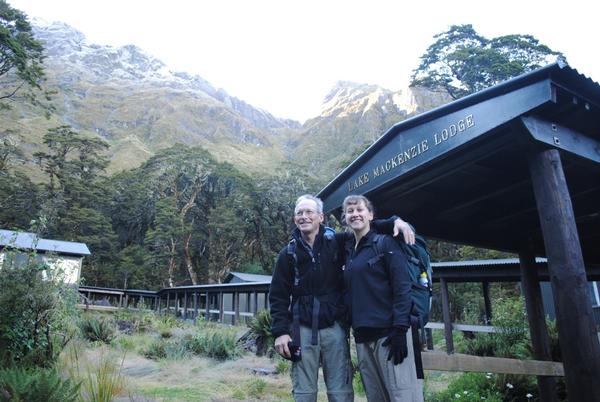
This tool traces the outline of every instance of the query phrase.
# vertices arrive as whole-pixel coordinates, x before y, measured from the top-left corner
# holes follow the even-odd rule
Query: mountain
[[[327,182],[350,156],[375,140],[392,125],[410,116],[446,102],[445,98],[421,89],[410,89],[394,92],[372,85],[338,82],[325,98],[320,115],[309,120],[303,125],[295,121],[277,118],[266,111],[255,107],[216,88],[201,77],[171,70],[162,62],[135,46],[112,47],[90,43],[82,33],[63,23],[49,23],[33,20],[35,36],[44,43],[47,56],[44,65],[47,78],[46,87],[56,91],[52,101],[57,110],[48,121],[39,110],[29,105],[18,105],[0,116],[8,129],[16,129],[21,135],[25,154],[30,155],[41,149],[42,137],[48,128],[68,124],[80,132],[101,137],[111,144],[109,173],[137,167],[157,151],[177,143],[203,146],[222,161],[227,161],[250,173],[271,172],[288,160],[315,171]]]
[[[57,91],[52,101],[57,111],[49,122],[41,118],[38,110],[25,107],[20,109],[17,117],[19,129],[31,144],[39,143],[47,128],[66,123],[81,132],[100,136],[111,144],[111,172],[137,166],[158,150],[178,142],[188,145],[203,145],[220,159],[258,171],[268,169],[284,159],[274,142],[282,131],[299,128],[301,123],[276,118],[266,111],[254,107],[241,100],[231,96],[221,89],[216,89],[204,79],[181,72],[170,71],[162,62],[132,45],[120,47],[105,46],[89,43],[82,33],[63,23],[41,24],[35,20],[35,36],[44,43],[47,57],[44,64],[47,77],[47,87]]]
[[[370,144],[376,140],[393,125],[409,117],[426,111],[448,102],[450,97],[421,88],[409,88],[395,92],[373,85],[341,81],[336,84],[325,98],[320,115],[307,121],[300,132],[288,145],[291,157],[299,163],[304,160],[313,171],[317,171],[326,176],[332,178]]]

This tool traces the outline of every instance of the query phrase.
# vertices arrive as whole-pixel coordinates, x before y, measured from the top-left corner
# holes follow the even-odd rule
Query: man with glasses
[[[344,241],[347,234],[341,233],[337,234],[324,226],[323,204],[321,200],[311,195],[303,195],[297,199],[294,212],[295,227],[290,243],[279,252],[269,292],[270,309],[272,318],[272,333],[275,338],[275,348],[278,353],[293,362],[291,371],[294,399],[298,402],[313,402],[317,401],[318,367],[322,364],[329,402],[353,401],[352,371],[345,317],[346,313],[343,300],[343,289]],[[376,228],[387,234],[397,234],[402,231],[405,241],[410,244],[414,243],[414,233],[407,223],[394,217],[387,220],[373,222]]]

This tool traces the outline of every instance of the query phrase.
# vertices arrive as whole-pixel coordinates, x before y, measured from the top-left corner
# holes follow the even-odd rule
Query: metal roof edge
[[[381,149],[399,131],[408,129],[412,127],[491,98],[496,97],[545,79],[553,79],[553,74],[568,74],[577,79],[584,79],[590,83],[598,85],[590,78],[578,72],[562,61],[558,61],[510,79],[506,81],[425,112],[396,123],[386,131],[370,146],[317,193],[317,197],[322,199],[328,196],[337,186],[341,182],[351,175],[360,163]]]

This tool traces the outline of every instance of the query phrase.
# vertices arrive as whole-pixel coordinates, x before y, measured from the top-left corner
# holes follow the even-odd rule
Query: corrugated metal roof
[[[72,242],[40,238],[36,234],[27,232],[19,232],[0,229],[0,247],[7,247],[21,249],[34,250],[41,252],[50,252],[60,254],[83,255],[91,255],[90,251],[85,243]]]
[[[238,272],[230,272],[229,275],[228,280],[230,280],[231,276],[235,276],[242,280],[246,282],[270,282],[271,280],[271,276],[269,275],[265,275],[253,274]]]
[[[517,265],[520,263],[518,258],[509,258],[507,259],[488,259],[474,260],[460,261],[438,262],[432,262],[431,264],[434,269],[437,267],[457,267],[480,266],[510,265]],[[540,257],[536,257],[536,263],[546,263],[548,259]]]

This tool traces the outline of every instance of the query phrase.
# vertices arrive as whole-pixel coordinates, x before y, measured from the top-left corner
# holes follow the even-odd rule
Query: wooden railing
[[[269,283],[231,283],[225,284],[190,286],[163,289],[158,292],[104,288],[82,286],[78,289],[86,302],[80,307],[108,311],[123,308],[137,309],[138,308],[151,309],[157,312],[173,314],[183,319],[194,319],[198,317],[229,324],[237,324],[255,315],[258,311],[268,308],[268,297]],[[427,339],[427,351],[422,352],[423,366],[426,370],[491,372],[498,373],[527,374],[541,376],[564,376],[562,363],[545,361],[508,359],[502,358],[473,356],[454,353],[453,331],[465,331],[479,333],[491,333],[499,331],[495,327],[483,325],[470,325],[453,323],[448,320],[444,322],[431,322],[426,325]],[[431,330],[445,330],[446,351],[434,351]]]
[[[145,308],[161,313],[171,313],[184,319],[194,319],[201,316],[205,319],[234,325],[256,315],[258,311],[268,308],[268,292],[270,283],[266,282],[259,283],[253,282],[249,283],[235,283],[189,286],[162,289],[155,292],[151,291],[129,290],[83,286],[78,287],[83,299],[81,306],[83,308],[108,310],[122,308]]]

